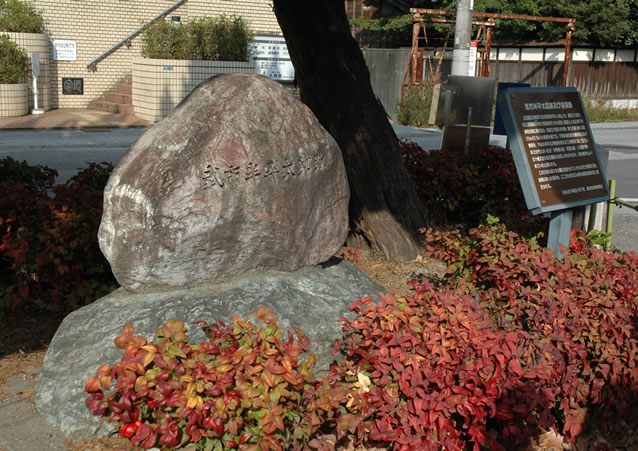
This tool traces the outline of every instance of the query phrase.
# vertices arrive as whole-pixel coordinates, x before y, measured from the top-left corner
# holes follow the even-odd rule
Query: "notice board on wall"
[[[535,214],[567,209],[609,200],[609,193],[606,178],[597,153],[594,140],[580,95],[575,88],[509,88],[499,94],[498,102],[528,209]]]
[[[295,72],[288,51],[286,43],[284,38],[280,36],[273,36],[257,35],[251,45],[253,54],[253,59],[256,64],[256,72],[277,81],[294,81],[295,77]]]
[[[52,40],[53,58],[54,61],[77,61],[77,40],[57,39]]]

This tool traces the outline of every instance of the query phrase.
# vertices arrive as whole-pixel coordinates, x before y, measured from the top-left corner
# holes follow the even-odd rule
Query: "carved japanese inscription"
[[[324,161],[326,156],[320,152],[315,152],[311,154],[301,154],[289,155],[258,161],[246,161],[239,164],[233,164],[218,162],[207,162],[202,173],[202,177],[205,189],[215,188],[222,189],[229,185],[233,186],[244,182],[266,180],[273,182],[280,182],[306,175],[310,175],[325,168]]]

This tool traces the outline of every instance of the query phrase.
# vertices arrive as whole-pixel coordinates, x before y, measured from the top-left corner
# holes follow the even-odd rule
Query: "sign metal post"
[[[38,92],[37,79],[40,74],[40,69],[39,52],[31,52],[32,72],[33,83],[34,103],[34,109],[32,110],[32,114],[43,114],[45,110],[39,108],[38,101]]]

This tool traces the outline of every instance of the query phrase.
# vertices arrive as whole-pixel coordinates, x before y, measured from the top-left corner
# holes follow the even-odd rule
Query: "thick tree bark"
[[[274,11],[284,35],[295,71],[303,102],[308,105],[322,124],[333,136],[342,150],[351,192],[350,209],[351,232],[361,234],[375,247],[382,251],[388,259],[403,261],[415,258],[420,251],[418,230],[428,224],[425,208],[407,174],[400,153],[398,140],[382,106],[372,91],[369,73],[361,51],[351,35],[342,0],[274,0]]]

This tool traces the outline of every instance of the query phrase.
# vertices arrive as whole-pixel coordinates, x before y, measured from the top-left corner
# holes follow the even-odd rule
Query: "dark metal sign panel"
[[[528,208],[535,214],[561,210],[608,200],[609,196],[606,179],[596,151],[595,144],[580,95],[575,88],[510,88],[501,93],[498,100],[503,120]]]
[[[65,95],[83,95],[83,78],[62,78],[62,93]]]

